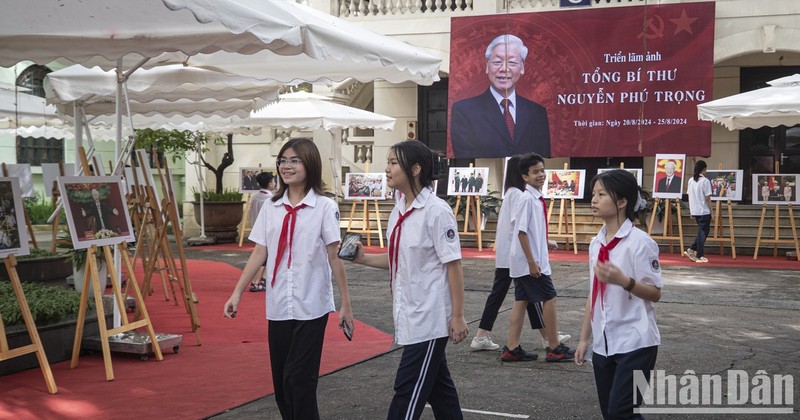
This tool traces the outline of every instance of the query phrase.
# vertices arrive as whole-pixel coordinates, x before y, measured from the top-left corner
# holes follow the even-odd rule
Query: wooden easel
[[[706,242],[719,242],[720,251],[720,255],[724,255],[724,243],[730,243],[732,259],[736,260],[736,252],[734,228],[732,203],[729,197],[726,201],[728,225],[729,227],[729,235],[727,238],[724,234],[724,227],[721,209],[722,205],[722,201],[716,201],[712,224],[712,236],[706,238]],[[718,166],[719,169],[723,169],[721,162]]]
[[[140,185],[134,167],[134,176],[141,210],[139,238],[137,238],[137,255],[140,248],[144,249],[142,257],[144,272],[142,290],[149,293],[152,289],[152,276],[157,272],[161,277],[165,300],[169,300],[170,292],[176,305],[182,300],[189,317],[198,346],[200,345],[199,328],[199,318],[196,306],[197,298],[193,291],[189,277],[183,245],[183,233],[175,206],[175,199],[170,177],[165,174],[169,169],[165,162],[164,172],[156,159],[156,168],[158,172],[162,190],[162,201],[158,203],[154,188],[145,175],[145,185]],[[180,261],[180,270],[175,260],[167,233],[168,225],[171,225]],[[142,315],[138,308],[133,319],[139,319]],[[143,156],[138,156],[138,162],[146,162]],[[177,296],[176,285],[180,291],[181,299]]]
[[[98,247],[94,245],[87,250],[85,271],[71,361],[70,368],[76,368],[78,364],[88,302],[89,287],[93,289],[106,377],[108,381],[114,380],[114,376],[109,343],[109,337],[118,334],[144,327],[146,328],[157,360],[162,361],[163,357],[140,290],[135,278],[134,269],[129,256],[126,243],[122,242],[116,245],[116,252],[119,252],[126,267],[129,283],[132,287],[137,310],[142,314],[141,319],[130,323],[126,315],[123,297],[115,269],[108,269],[109,274],[113,277],[111,283],[118,307],[121,314],[122,325],[116,328],[108,329],[106,325],[102,294],[99,278],[97,258]],[[109,265],[113,258],[109,245],[102,246],[105,260]]]
[[[60,193],[57,180],[54,180],[51,187],[51,201],[52,205],[55,209],[55,215],[51,227],[51,232],[52,236],[51,243],[50,252],[56,252],[56,249],[58,241],[58,234],[60,230],[60,218],[62,211],[62,207],[56,205],[59,199]],[[64,162],[59,162],[59,176],[65,176],[64,169]]]
[[[29,243],[32,244],[34,249],[38,249],[38,247],[31,222],[29,216],[23,205],[23,209],[26,226],[29,234]],[[3,177],[8,177],[8,170],[4,161],[2,164],[2,173]]]
[[[239,247],[242,247],[244,239],[244,235],[252,230],[252,228],[247,226],[250,222],[249,217],[249,211],[252,205],[252,198],[253,194],[248,193],[244,195],[245,203],[243,210],[243,215],[239,230]],[[261,168],[261,164],[259,163],[259,168]]]
[[[657,239],[668,240],[670,253],[674,253],[673,244],[674,239],[680,242],[681,255],[683,255],[684,243],[682,225],[682,217],[680,199],[670,199],[655,198],[654,201],[652,213],[648,225],[648,235],[650,235],[652,239]],[[652,230],[655,220],[656,214],[656,210],[663,199],[664,203],[664,229],[661,235],[657,236],[652,236]],[[674,236],[672,227],[671,206],[672,200],[674,200],[676,206],[677,214],[678,236]]]
[[[371,234],[377,234],[378,236],[380,248],[384,248],[383,233],[380,216],[380,212],[378,200],[372,199],[359,200],[363,202],[363,211],[361,215],[362,225],[362,229],[354,229],[352,225],[355,219],[355,213],[357,205],[356,201],[352,202],[347,228],[345,232],[352,232],[364,234],[366,237],[367,246],[371,246]],[[374,213],[370,214],[369,209],[369,202],[372,202],[374,206]],[[372,215],[374,219],[377,229],[371,229]],[[369,161],[365,165],[365,173],[369,173]]]
[[[25,296],[16,268],[17,263],[15,255],[11,254],[4,259],[5,268],[8,274],[22,314],[26,328],[30,338],[31,344],[13,349],[10,349],[7,340],[4,325],[0,315],[0,361],[8,360],[17,357],[32,353],[36,354],[40,368],[42,371],[49,393],[53,394],[57,394],[57,388],[54,379],[34,321]]]
[[[481,201],[479,195],[465,195],[465,212],[462,231],[458,235],[462,237],[469,236],[475,236],[476,238],[479,252],[482,252],[482,233],[480,217]],[[457,197],[453,212],[457,219],[462,197],[461,193]],[[476,231],[469,231],[469,221],[472,220]],[[473,168],[473,164],[470,164],[469,168]]]
[[[777,244],[793,244],[795,249],[795,258],[800,261],[800,244],[798,240],[796,225],[793,210],[791,203],[786,204],[788,212],[792,235],[792,239],[780,239],[779,227],[780,223],[779,210],[782,205],[778,204],[774,204],[774,237],[771,239],[762,239],[763,229],[767,211],[767,203],[762,203],[762,208],[753,259],[757,259],[761,242],[773,244],[773,256],[777,256]],[[775,162],[775,173],[779,175],[779,163]]]
[[[248,226],[249,222],[249,211],[252,205],[251,201],[252,199],[252,194],[248,193],[244,195],[245,203],[243,207],[243,211],[242,222],[241,222],[238,235],[239,235],[239,247],[243,247],[244,235],[252,230],[252,228]]]
[[[565,249],[569,249],[570,240],[572,241],[574,254],[578,255],[575,213],[575,198],[559,198],[559,211],[557,223],[557,229],[555,233],[550,233],[549,238],[565,238]],[[549,224],[553,221],[552,214],[556,198],[552,198],[547,211],[547,218],[548,224],[547,229],[549,232]],[[564,170],[569,170],[569,164],[564,162]],[[566,203],[568,199],[571,206],[567,210]],[[571,223],[572,229],[571,234],[569,227]]]

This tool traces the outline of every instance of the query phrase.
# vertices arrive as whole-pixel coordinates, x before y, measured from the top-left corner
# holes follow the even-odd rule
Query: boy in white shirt
[[[546,348],[546,362],[556,362],[573,359],[575,351],[559,341],[557,324],[556,301],[557,294],[550,277],[549,249],[554,249],[558,246],[547,238],[546,204],[541,190],[546,181],[544,160],[539,154],[527,154],[520,159],[519,169],[527,185],[522,212],[518,215],[516,227],[518,239],[512,247],[510,257],[510,274],[515,284],[515,306],[523,305],[527,306],[528,302],[543,302],[544,332],[551,347]],[[523,318],[515,317],[511,319],[507,349],[508,353],[520,352],[519,341]],[[511,311],[518,314],[525,311]]]

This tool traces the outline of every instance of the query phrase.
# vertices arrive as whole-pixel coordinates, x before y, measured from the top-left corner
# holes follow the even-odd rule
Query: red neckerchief
[[[544,229],[546,233],[546,239],[549,241],[548,217],[547,206],[545,198],[541,195],[540,194],[539,199],[541,201],[543,208],[545,225],[544,223]]]
[[[288,242],[289,252],[287,266],[291,269],[292,255],[292,250],[293,236],[297,218],[297,212],[301,209],[306,207],[306,204],[301,204],[293,208],[287,204],[283,204],[287,212],[283,220],[282,226],[279,239],[277,252],[275,261],[273,277],[270,285],[274,287],[275,282],[279,265],[286,250],[287,241]]]
[[[402,222],[416,209],[412,207],[403,214],[399,214],[398,220],[391,233],[389,243],[389,254],[390,276],[390,289],[391,289],[393,280],[396,274],[399,257],[399,246],[402,229]]]
[[[598,294],[601,301],[601,307],[604,307],[604,297],[607,283],[599,281],[595,273],[593,280],[592,293],[590,311],[592,321],[593,319],[594,311],[594,307]],[[615,237],[606,245],[601,245],[598,256],[598,262],[607,262],[609,259],[609,252],[623,239],[619,237]]]

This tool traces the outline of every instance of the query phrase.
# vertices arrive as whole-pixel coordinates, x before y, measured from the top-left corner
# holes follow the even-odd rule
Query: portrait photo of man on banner
[[[707,157],[711,151],[711,122],[697,120],[697,105],[712,98],[715,8],[713,1],[614,8],[578,8],[567,13],[558,11],[456,17],[451,20],[447,158],[496,158],[534,152],[546,157],[601,157],[652,156],[658,153],[681,153]]]

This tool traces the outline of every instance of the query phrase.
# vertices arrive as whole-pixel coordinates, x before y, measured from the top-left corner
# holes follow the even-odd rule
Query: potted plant
[[[236,242],[238,231],[237,227],[241,221],[243,213],[243,207],[242,194],[235,190],[223,188],[223,177],[225,169],[232,165],[234,161],[233,142],[233,134],[229,133],[225,137],[210,135],[205,133],[186,131],[146,130],[137,130],[137,146],[171,153],[183,153],[195,150],[199,143],[202,151],[207,151],[206,144],[211,143],[227,146],[219,165],[215,166],[206,161],[204,155],[200,155],[200,163],[215,175],[215,190],[205,192],[203,198],[203,212],[205,229],[207,234],[218,242]],[[193,203],[196,223],[200,224],[200,194],[194,191],[195,200]]]
[[[500,192],[496,191],[490,191],[485,195],[480,197],[481,230],[484,230],[486,223],[490,216],[494,215],[496,217],[499,215],[499,211],[503,200],[500,197]],[[449,196],[447,199],[448,204],[452,207],[454,207],[457,200],[457,196]],[[458,210],[457,216],[461,216],[463,218],[467,207],[462,203]]]
[[[20,279],[23,281],[36,282],[46,282],[62,280],[66,279],[72,272],[71,264],[65,255],[40,249],[32,249],[29,255],[21,256],[17,257],[17,262],[16,269]],[[0,275],[4,278],[9,278],[4,265],[0,265]]]
[[[30,310],[49,362],[54,363],[69,359],[71,355],[76,325],[76,318],[80,303],[80,294],[60,286],[54,286],[37,283],[23,282],[22,287]],[[30,344],[29,334],[25,326],[17,299],[10,282],[0,282],[0,311],[9,345],[12,349]],[[0,364],[0,376],[11,374],[24,370],[39,367],[36,357],[17,357]],[[97,319],[94,310],[94,301],[90,299],[84,329],[84,335],[93,335],[98,333]]]
[[[58,240],[57,247],[66,250],[63,254],[71,263],[73,274],[72,279],[74,288],[78,293],[82,293],[85,274],[86,264],[87,249],[75,249],[73,246],[71,236],[69,232],[61,232],[58,236]],[[104,254],[100,252],[96,254],[100,287],[104,291],[108,283],[108,265],[106,264]],[[94,235],[99,239],[115,237],[116,233],[107,229],[101,229]],[[92,287],[89,291],[90,298],[94,295],[94,290]],[[68,279],[67,284],[70,284]]]

